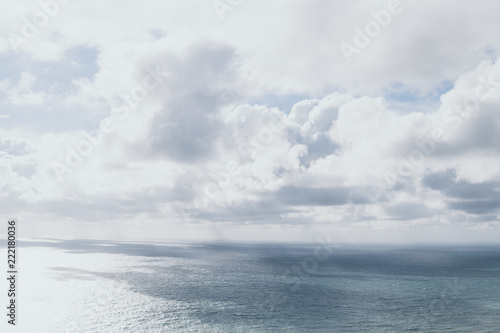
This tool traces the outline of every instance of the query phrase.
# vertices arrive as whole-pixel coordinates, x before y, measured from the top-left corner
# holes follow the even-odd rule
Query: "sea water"
[[[453,247],[449,246],[392,247],[386,246],[351,246],[319,247],[315,245],[264,245],[194,244],[184,245],[140,244],[82,240],[45,242],[25,242],[20,249],[19,308],[18,324],[16,332],[497,332],[500,325],[500,247],[490,246]]]

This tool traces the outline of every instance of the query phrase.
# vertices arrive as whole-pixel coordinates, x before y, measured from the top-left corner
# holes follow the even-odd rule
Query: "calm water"
[[[327,249],[314,246],[231,246],[227,245],[167,246],[114,243],[110,246],[94,241],[75,241],[50,244],[32,243],[25,251],[25,257],[35,257],[43,252],[46,263],[39,265],[37,275],[45,275],[47,298],[27,288],[25,302],[32,303],[34,313],[50,299],[61,308],[39,327],[37,331],[70,332],[445,332],[497,332],[500,324],[500,247],[439,247],[405,248],[341,246]],[[27,308],[21,318],[29,328],[32,319]]]

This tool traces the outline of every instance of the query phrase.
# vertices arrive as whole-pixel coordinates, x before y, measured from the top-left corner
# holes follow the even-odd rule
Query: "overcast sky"
[[[122,0],[98,1],[41,0],[3,4],[0,19],[0,193],[2,215],[22,221],[21,236],[180,240],[215,239],[233,241],[314,241],[321,238],[342,242],[496,241],[500,235],[500,77],[499,1],[436,1],[226,0],[140,1]]]

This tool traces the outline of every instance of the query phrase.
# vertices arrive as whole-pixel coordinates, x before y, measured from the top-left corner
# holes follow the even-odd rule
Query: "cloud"
[[[279,197],[282,200],[289,205],[296,206],[302,206],[317,205],[321,206],[338,205],[343,205],[348,203],[349,199],[349,191],[344,188],[307,188],[285,187],[280,189]]]
[[[166,156],[173,160],[183,162],[196,162],[206,158],[214,154],[214,149],[215,141],[218,137],[219,122],[209,117],[210,109],[214,107],[213,102],[208,98],[201,96],[191,96],[187,105],[169,105],[170,115],[166,117],[158,116],[151,121],[153,125],[150,133],[149,146],[153,153],[161,154]]]
[[[44,94],[41,92],[33,92],[32,87],[36,79],[36,78],[32,73],[28,72],[22,72],[19,81],[16,85],[12,85],[9,80],[0,82],[0,92],[5,94],[10,103],[17,106],[32,105],[38,105],[44,103]]]
[[[500,182],[470,183],[463,181],[457,180],[456,172],[452,170],[430,174],[423,178],[424,185],[441,192],[447,199],[449,208],[462,211],[473,214],[483,215],[496,213],[500,207]]]
[[[424,204],[418,203],[414,203],[406,202],[393,205],[387,205],[385,209],[385,213],[392,219],[400,221],[401,220],[412,220],[422,218],[428,218],[433,216],[437,213],[431,209]]]
[[[178,3],[150,0],[139,4],[126,1],[119,4],[121,11],[116,13],[117,2],[96,5],[93,1],[63,5],[57,15],[16,51],[3,39],[0,61],[6,65],[0,85],[0,97],[7,113],[0,116],[0,193],[10,212],[27,215],[36,213],[42,220],[118,223],[145,220],[177,225],[183,221],[205,225],[221,224],[242,227],[254,224],[311,228],[328,225],[339,230],[363,229],[471,227],[490,228],[499,220],[500,96],[500,74],[497,1],[486,1],[481,5],[443,1],[400,2],[401,9],[376,35],[347,62],[340,47],[343,42],[355,45],[365,27],[388,8],[388,1],[363,1],[353,4],[337,1],[244,2],[219,19],[210,2],[193,0]],[[1,34],[22,33],[22,17],[41,9],[36,4],[12,5],[12,12],[0,24]],[[108,121],[113,126],[106,134],[99,130]]]

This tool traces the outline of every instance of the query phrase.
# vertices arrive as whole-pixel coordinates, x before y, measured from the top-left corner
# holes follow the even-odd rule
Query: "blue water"
[[[112,247],[95,246],[96,241],[69,241],[60,243],[59,248],[76,253],[111,253],[132,256],[139,261],[147,257],[149,263],[142,266],[145,272],[95,273],[101,278],[124,282],[131,291],[157,299],[182,302],[182,308],[155,308],[162,332],[178,331],[201,332],[500,332],[500,247],[398,247],[376,246],[366,247],[344,246],[321,248],[317,246],[239,245],[198,245],[165,247],[161,246],[117,243]]]

